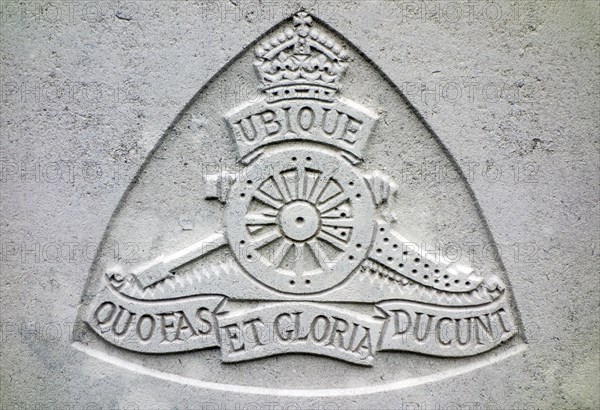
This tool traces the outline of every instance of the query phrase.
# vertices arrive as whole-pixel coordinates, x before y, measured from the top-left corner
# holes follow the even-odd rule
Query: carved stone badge
[[[251,58],[260,82],[260,95],[247,103],[226,97],[214,110],[226,108],[211,128],[192,128],[198,114],[194,105],[157,151],[174,166],[157,171],[162,162],[153,155],[110,225],[109,238],[142,238],[141,259],[135,263],[99,256],[82,303],[81,319],[104,341],[130,351],[155,354],[215,349],[223,362],[238,362],[278,355],[298,353],[323,356],[359,365],[374,366],[382,352],[409,352],[440,357],[468,357],[488,351],[516,336],[518,324],[501,267],[492,260],[475,267],[431,251],[430,242],[411,236],[420,224],[439,242],[448,231],[453,240],[481,240],[487,233],[473,205],[462,184],[455,195],[429,185],[407,187],[398,177],[399,162],[413,154],[453,163],[399,95],[357,52],[302,11],[257,42],[253,56],[247,54],[231,69],[247,80]],[[177,224],[167,224],[178,213],[200,208],[194,229],[179,230]],[[211,157],[219,161],[229,155],[238,166],[209,173],[199,163]],[[168,155],[170,151],[193,156],[196,149],[205,157],[190,171]],[[166,185],[178,173],[190,176],[180,186]],[[432,192],[432,209],[418,206]],[[390,97],[372,97],[379,86]],[[351,85],[346,92],[340,87],[347,77]],[[178,140],[185,148],[168,148]],[[462,218],[463,209],[474,211]],[[145,180],[145,173],[156,175]]]

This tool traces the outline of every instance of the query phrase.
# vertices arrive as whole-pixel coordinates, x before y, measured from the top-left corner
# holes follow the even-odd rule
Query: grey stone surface
[[[592,2],[470,3],[414,2],[164,2],[2,3],[2,314],[1,397],[4,408],[323,408],[595,408],[599,407],[598,252],[598,5]],[[422,245],[418,255],[439,244],[441,255],[472,267],[486,288],[506,290],[517,335],[490,352],[465,358],[443,358],[400,351],[378,352],[366,367],[322,356],[290,354],[233,363],[228,348],[175,353],[153,338],[145,347],[149,354],[98,337],[83,322],[89,300],[131,274],[161,279],[190,255],[204,255],[201,239],[225,247],[220,231],[230,239],[242,235],[234,220],[245,211],[227,196],[244,190],[226,177],[211,179],[210,175],[240,175],[239,151],[223,119],[244,103],[260,104],[253,42],[302,7],[333,30],[337,39],[348,46],[350,57],[340,93],[377,114],[377,123],[364,147],[365,188],[374,192],[372,207],[361,211],[361,227],[375,223],[375,207],[385,203],[377,222]],[[353,287],[352,277],[337,290],[306,298],[288,290],[261,269],[245,264],[239,276],[219,275],[219,280],[178,285],[177,274],[167,291],[182,296],[198,296],[213,311],[220,302],[216,289],[231,297],[219,325],[233,325],[244,313],[266,306],[264,299],[296,304],[309,324],[327,302],[376,302],[409,297],[390,297],[388,286],[373,287],[372,279]],[[312,208],[295,208],[279,216],[284,235],[297,243],[312,237],[318,228],[292,225],[298,216],[310,221]],[[125,289],[131,297],[152,300],[144,288],[155,279],[141,279]],[[374,252],[366,269],[378,276],[387,262]],[[354,315],[362,324],[374,322],[373,312],[359,306]],[[235,275],[235,260],[211,251],[205,263],[226,259]],[[394,185],[395,199],[374,188],[374,182]],[[325,277],[320,290],[337,287],[342,279]],[[380,305],[397,311],[410,302],[390,301]],[[203,337],[206,344],[225,340],[228,333]],[[174,308],[194,317],[197,305]],[[345,314],[337,304],[326,308],[332,316]],[[144,263],[158,259],[160,268],[148,270]],[[273,291],[253,285],[255,279],[272,287]],[[382,237],[374,237],[372,243],[386,247]],[[468,314],[490,314],[468,307]],[[434,303],[421,294],[415,301]],[[352,264],[333,271],[353,270]],[[281,149],[265,155],[285,155]],[[465,268],[448,268],[457,275]],[[305,353],[319,353],[304,345]]]

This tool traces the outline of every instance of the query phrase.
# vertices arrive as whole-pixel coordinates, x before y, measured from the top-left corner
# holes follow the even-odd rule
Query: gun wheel
[[[325,290],[343,281],[363,260],[370,245],[373,233],[373,203],[365,181],[355,168],[341,157],[321,151],[294,149],[263,156],[247,169],[246,175],[235,183],[229,195],[226,222],[229,241],[239,262],[249,274],[268,286],[284,292],[299,293],[310,293]]]

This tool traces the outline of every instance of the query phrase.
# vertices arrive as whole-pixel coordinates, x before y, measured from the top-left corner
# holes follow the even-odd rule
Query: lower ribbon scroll
[[[363,304],[336,305],[328,303],[295,301],[281,302],[255,302],[231,300],[219,295],[190,297],[171,300],[149,301],[139,300],[123,295],[109,285],[97,295],[89,306],[86,321],[93,331],[108,342],[132,351],[147,353],[169,353],[220,347],[223,362],[236,362],[289,353],[304,353],[327,356],[357,364],[371,366],[377,351],[405,351],[445,357],[459,357],[475,355],[489,350],[515,335],[518,330],[505,293],[501,293],[494,301],[476,306],[447,307],[400,300],[391,300],[369,305]]]

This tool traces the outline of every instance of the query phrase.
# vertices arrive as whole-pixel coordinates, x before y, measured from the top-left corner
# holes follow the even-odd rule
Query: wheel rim
[[[237,259],[249,274],[267,286],[283,292],[300,293],[314,293],[333,287],[345,279],[358,265],[366,254],[373,230],[372,209],[373,205],[365,182],[356,169],[339,156],[321,151],[293,149],[264,155],[246,170],[245,178],[239,178],[231,189],[226,214],[226,227],[229,240]]]

